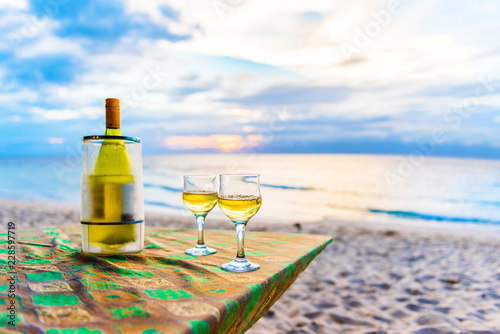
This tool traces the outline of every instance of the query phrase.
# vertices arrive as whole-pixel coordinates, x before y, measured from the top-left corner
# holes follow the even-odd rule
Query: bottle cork
[[[120,108],[119,99],[113,98],[108,98],[104,101],[106,101],[105,105],[106,113],[106,128],[120,128]]]

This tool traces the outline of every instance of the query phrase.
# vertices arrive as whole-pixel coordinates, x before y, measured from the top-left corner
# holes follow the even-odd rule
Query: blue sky
[[[0,4],[0,156],[24,156],[63,155],[79,150],[82,135],[103,133],[104,129],[104,98],[116,97],[122,100],[122,133],[143,138],[144,152],[148,154],[233,151],[244,152],[320,152],[408,154],[419,149],[422,142],[434,141],[436,155],[497,158],[500,153],[500,38],[499,3],[495,1],[438,0],[434,1],[395,0],[387,1],[354,0],[349,2],[325,0],[271,2],[262,0],[90,1],[63,0],[45,1],[4,0]]]

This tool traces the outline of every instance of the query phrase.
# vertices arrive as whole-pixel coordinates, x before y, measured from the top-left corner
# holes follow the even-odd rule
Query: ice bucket
[[[137,252],[143,250],[144,238],[144,210],[142,168],[142,153],[141,142],[139,138],[121,136],[99,135],[101,136],[83,136],[82,165],[81,207],[82,247],[84,252],[95,254],[117,254]]]

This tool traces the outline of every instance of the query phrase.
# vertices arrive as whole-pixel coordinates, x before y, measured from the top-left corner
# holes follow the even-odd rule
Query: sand
[[[429,334],[452,333],[500,333],[500,235],[498,231],[465,229],[458,225],[449,226],[445,229],[398,227],[381,224],[371,225],[332,221],[285,226],[256,221],[247,231],[258,230],[327,234],[333,236],[333,242],[311,264],[281,298],[247,333],[251,334],[270,333],[410,333]],[[4,224],[8,221],[15,221],[19,226],[54,225],[79,222],[78,209],[72,206],[0,200],[0,218]],[[193,227],[194,222],[184,218],[147,214],[147,224],[152,225]],[[209,221],[211,228],[233,228],[225,221],[214,219]]]

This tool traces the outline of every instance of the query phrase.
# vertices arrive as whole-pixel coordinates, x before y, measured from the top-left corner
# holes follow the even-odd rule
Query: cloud
[[[260,0],[227,2],[232,7],[221,16],[211,1],[166,0],[107,2],[102,0],[86,2],[72,0],[51,2],[11,0],[0,3],[0,94],[2,135],[22,143],[35,143],[37,138],[63,138],[67,144],[89,129],[103,130],[104,118],[103,102],[106,97],[122,98],[124,130],[129,134],[140,136],[159,153],[169,150],[212,150],[254,147],[293,147],[297,141],[313,150],[313,146],[330,147],[331,142],[370,141],[376,139],[407,143],[426,136],[437,127],[450,128],[442,117],[472,96],[483,79],[493,76],[491,84],[493,88],[461,124],[459,130],[448,132],[449,142],[470,144],[470,138],[485,145],[498,141],[496,112],[500,106],[500,77],[492,70],[498,68],[499,23],[496,17],[500,5],[489,0],[478,7],[464,0],[451,4],[450,0],[439,0],[433,3],[403,2],[400,11],[381,23],[380,14],[389,9],[386,1],[353,0],[349,2],[322,0],[301,1],[291,0],[285,4]],[[283,129],[273,133],[275,140],[269,144],[255,138],[270,129],[276,109],[286,108],[289,117]],[[22,124],[44,123],[47,132],[23,130]],[[354,45],[357,51],[348,58],[341,52],[343,43]],[[380,33],[368,35],[365,29],[376,24],[380,26]],[[356,45],[364,37],[367,45]],[[51,145],[50,152],[61,145]],[[50,145],[42,139],[39,145]]]
[[[28,7],[28,1],[24,0],[3,0],[0,4],[0,8],[7,10],[10,9],[27,9]]]
[[[37,107],[33,107],[29,109],[32,114],[38,116],[39,120],[49,121],[60,120],[58,121],[76,119],[84,117],[90,118],[94,118],[98,115],[102,114],[102,109],[95,107],[85,107],[87,106],[76,109],[49,109]]]
[[[345,87],[332,87],[310,86],[274,86],[265,89],[262,91],[254,95],[240,98],[226,99],[223,101],[230,102],[237,102],[243,105],[279,105],[302,104],[312,104],[331,103],[340,101],[346,99],[350,92],[350,89]]]
[[[59,144],[64,144],[65,140],[64,138],[56,137],[51,137],[47,139],[47,142],[50,144],[56,144],[61,145]]]

